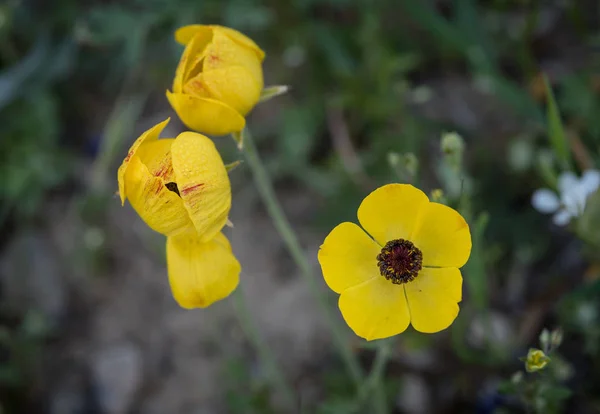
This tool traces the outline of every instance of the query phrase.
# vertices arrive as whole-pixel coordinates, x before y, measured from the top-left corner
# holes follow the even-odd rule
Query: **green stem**
[[[391,355],[393,341],[388,340],[386,341],[381,341],[377,350],[370,374],[365,381],[363,386],[360,390],[358,398],[360,406],[363,406],[365,400],[368,399],[370,394],[372,393],[374,412],[378,414],[388,414],[387,399],[385,391],[385,383],[383,379],[383,375],[388,361]]]
[[[266,370],[273,389],[276,389],[284,397],[287,407],[292,410],[296,408],[296,399],[295,394],[282,373],[277,362],[268,346],[261,335],[250,315],[242,289],[239,286],[233,295],[235,312],[241,326],[246,336],[255,348],[259,355],[261,361]]]
[[[347,369],[358,390],[361,386],[363,374],[359,363],[348,344],[333,313],[328,305],[326,298],[316,282],[315,276],[295,233],[290,224],[280,204],[277,199],[268,173],[260,158],[256,147],[249,131],[245,130],[243,134],[243,141],[247,163],[252,171],[255,183],[270,216],[275,226],[297,266],[301,269],[301,273],[324,315],[336,345],[343,359]]]

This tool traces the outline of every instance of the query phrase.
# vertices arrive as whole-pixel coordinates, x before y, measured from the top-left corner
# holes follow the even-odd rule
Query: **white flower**
[[[532,204],[535,209],[543,213],[555,213],[553,217],[553,221],[556,225],[563,226],[569,223],[572,218],[581,216],[584,211],[587,198],[597,190],[600,186],[600,171],[596,170],[586,170],[580,179],[572,172],[565,172],[560,175],[558,179],[558,188],[559,196],[551,190],[545,188],[536,190],[532,197]]]

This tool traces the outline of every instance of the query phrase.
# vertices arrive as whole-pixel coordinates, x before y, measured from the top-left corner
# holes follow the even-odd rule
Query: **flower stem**
[[[378,414],[388,414],[387,399],[385,391],[385,383],[383,380],[383,375],[388,361],[391,355],[392,343],[394,341],[387,340],[385,341],[381,341],[378,347],[372,367],[371,371],[360,390],[358,397],[359,405],[363,405],[365,400],[367,400],[372,393],[372,400],[374,412]]]
[[[331,310],[323,293],[317,284],[315,276],[295,233],[290,224],[280,204],[277,199],[268,173],[259,155],[250,133],[247,129],[243,132],[244,148],[247,162],[253,174],[254,180],[260,195],[275,226],[297,266],[300,268],[303,277],[322,312],[333,336],[334,341],[343,359],[347,369],[357,389],[361,387],[363,375],[361,368]]]
[[[295,394],[282,373],[276,360],[272,352],[262,337],[250,315],[242,289],[238,287],[232,296],[234,300],[234,308],[241,327],[249,341],[252,343],[259,355],[260,360],[266,371],[273,389],[276,389],[283,398],[288,409],[292,410],[296,408],[296,399]]]

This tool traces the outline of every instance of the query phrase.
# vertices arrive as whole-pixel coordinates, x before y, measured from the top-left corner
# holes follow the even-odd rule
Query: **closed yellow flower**
[[[170,120],[166,120],[143,133],[133,144],[118,171],[119,192],[122,204],[128,199],[133,207],[143,220],[154,230],[168,236],[175,235],[194,229],[202,241],[209,241],[225,226],[231,205],[231,189],[228,175],[224,164],[212,141],[203,135],[192,132],[183,132],[175,139],[158,139],[160,134]]]
[[[228,175],[222,160],[212,141],[199,133],[184,132],[174,139],[158,139],[161,132],[170,120],[166,120],[143,133],[133,144],[118,171],[119,192],[122,204],[128,199],[135,210],[150,228],[167,236],[167,259],[169,278],[174,298],[184,308],[205,307],[228,296],[238,285],[241,268],[232,251],[228,241],[221,231],[227,220],[231,204],[231,190]]]
[[[176,41],[186,46],[176,71],[172,92],[167,91],[167,97],[177,114],[188,127],[196,131],[213,135],[222,135],[243,130],[245,123],[245,115],[258,103],[263,86],[262,62],[264,58],[264,52],[249,38],[233,29],[212,25],[190,25],[178,29],[175,34]]]
[[[339,225],[329,233],[319,251],[318,258],[327,285],[340,296],[338,304],[345,321],[358,336],[371,340],[389,337],[404,332],[410,323],[418,331],[428,333],[438,332],[448,327],[458,315],[460,302],[462,298],[462,276],[459,269],[467,262],[471,249],[471,238],[468,225],[461,215],[450,207],[430,201],[424,193],[411,185],[401,184],[390,184],[375,190],[363,200],[358,210],[358,219],[364,230],[354,223],[346,222]]]

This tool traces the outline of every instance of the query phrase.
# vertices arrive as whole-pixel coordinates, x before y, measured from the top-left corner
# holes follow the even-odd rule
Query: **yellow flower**
[[[185,132],[174,139],[157,139],[169,120],[166,120],[143,133],[133,144],[118,171],[119,192],[122,204],[127,198],[140,217],[154,230],[167,236],[167,259],[169,279],[174,298],[184,308],[205,307],[228,296],[237,286],[241,267],[232,252],[230,244],[221,231],[226,222],[231,203],[231,190],[227,171],[219,154],[211,140],[199,133]]]
[[[202,242],[210,240],[225,226],[231,205],[231,187],[225,166],[212,141],[201,134],[190,132],[183,132],[175,139],[158,139],[159,135],[170,120],[166,120],[143,133],[133,144],[118,171],[119,194],[123,205],[127,197],[132,206],[144,221],[154,230],[168,236],[175,235],[194,229]]]
[[[543,369],[547,365],[550,360],[543,351],[538,349],[530,348],[527,355],[525,359],[525,367],[527,372],[535,372]]]
[[[423,192],[413,186],[404,184],[390,184],[377,189],[364,199],[358,210],[358,220],[367,233],[354,223],[346,222],[339,225],[329,233],[319,251],[318,257],[327,286],[340,295],[338,304],[345,321],[358,336],[371,340],[389,337],[401,333],[411,324],[418,331],[428,333],[438,332],[448,327],[458,315],[462,292],[462,277],[459,269],[468,261],[471,248],[471,239],[468,224],[458,212],[444,205],[431,202]]]
[[[233,29],[212,25],[190,25],[178,29],[175,34],[176,40],[186,46],[178,66],[173,84],[173,92],[167,91],[167,98],[183,122],[191,129],[213,135],[222,135],[243,130],[245,123],[245,115],[258,103],[263,86],[262,62],[264,58],[264,52],[249,38]]]

